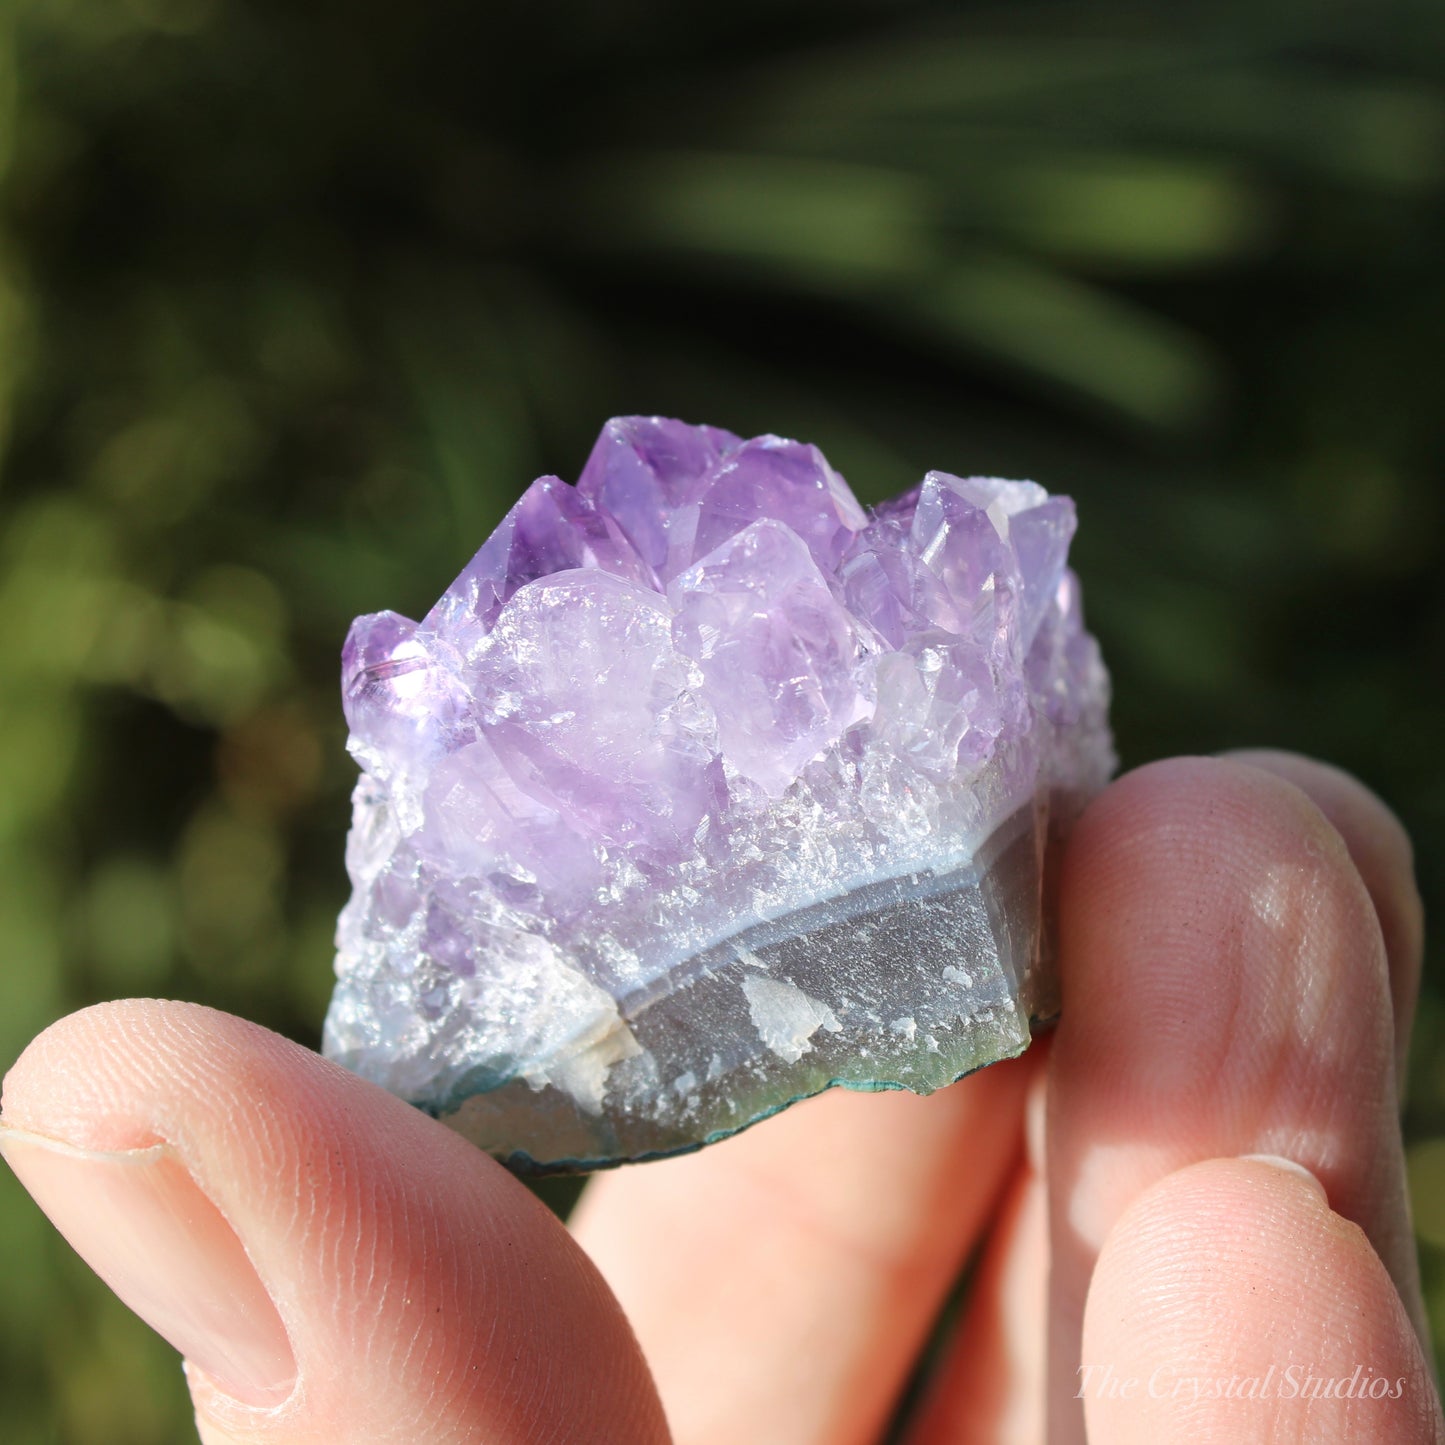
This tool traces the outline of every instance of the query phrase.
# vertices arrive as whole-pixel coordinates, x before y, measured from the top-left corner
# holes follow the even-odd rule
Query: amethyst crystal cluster
[[[344,704],[360,776],[347,860],[355,891],[338,924],[338,985],[326,1026],[326,1052],[526,1168],[585,1168],[676,1152],[724,1137],[829,1085],[929,1091],[1027,1046],[1030,1022],[1055,1010],[1041,933],[1040,864],[1048,837],[1112,771],[1105,670],[1082,620],[1078,582],[1066,565],[1075,509],[1034,484],[931,473],[912,491],[868,512],[814,446],[650,417],[608,422],[575,488],[552,476],[537,480],[420,624],[387,611],[357,619],[343,653]]]

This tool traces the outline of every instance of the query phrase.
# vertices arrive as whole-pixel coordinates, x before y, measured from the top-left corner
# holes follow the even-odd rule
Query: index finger
[[[1334,1210],[1361,1226],[1386,1266],[1418,1328],[1423,1326],[1396,1108],[1393,1003],[1380,920],[1339,834],[1302,792],[1282,779],[1234,762],[1194,759],[1152,765],[1122,779],[1087,811],[1067,850],[1060,897],[1064,1010],[1054,1043],[1049,1098],[1051,1430],[1059,1441],[1084,1438],[1076,1387],[1082,1311],[1098,1250],[1125,1207],[1155,1180],[1197,1159],[1265,1153],[1296,1159],[1322,1179]]]

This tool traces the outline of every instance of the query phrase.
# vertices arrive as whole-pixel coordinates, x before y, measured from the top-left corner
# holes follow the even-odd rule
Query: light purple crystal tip
[[[1046,840],[1112,772],[1107,675],[1082,619],[1078,581],[1067,565],[1075,508],[1035,484],[929,473],[919,486],[869,513],[815,447],[769,435],[752,439],[660,418],[625,417],[606,424],[575,488],[552,476],[536,480],[420,624],[386,611],[356,619],[343,650],[343,700],[360,776],[346,861],[355,891],[338,924],[338,984],[326,1025],[326,1051],[521,1165],[545,1169],[591,1167],[698,1147],[831,1085],[928,1091],[1027,1046],[1030,1022],[1055,1008],[1040,919],[1040,870]]]

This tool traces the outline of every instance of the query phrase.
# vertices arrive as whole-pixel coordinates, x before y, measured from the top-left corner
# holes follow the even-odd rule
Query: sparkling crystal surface
[[[1040,898],[1044,851],[1115,764],[1107,724],[1108,681],[1067,564],[1075,508],[1032,483],[930,473],[917,488],[868,512],[814,446],[635,416],[607,423],[575,488],[551,476],[534,483],[419,625],[388,611],[356,619],[343,651],[343,700],[360,777],[346,859],[355,892],[338,922],[338,983],[324,1034],[327,1054],[442,1117],[520,1168],[583,1169],[697,1148],[827,1087],[934,1089],[1027,1046],[1030,1024],[1056,1010]]]

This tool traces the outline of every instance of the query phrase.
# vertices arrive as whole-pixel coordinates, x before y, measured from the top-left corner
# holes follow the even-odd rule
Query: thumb
[[[659,1445],[668,1438],[657,1397],[630,1329],[603,1281],[554,1217],[496,1163],[413,1108],[278,1036],[227,1015],[186,1004],[134,1001],[93,1008],[60,1021],[32,1043],[5,1079],[0,1149],[19,1178],[69,1241],[115,1292],[184,1354],[202,1441],[274,1445],[383,1445],[387,1442],[634,1442]]]
[[[1323,1187],[1297,1163],[1255,1156],[1199,1162],[1166,1176],[1137,1198],[1110,1230],[1088,1289],[1077,1394],[1083,1401],[1089,1439],[1120,1445],[1218,1445],[1246,1440],[1307,1441],[1314,1445],[1442,1445],[1445,1427],[1429,1367],[1397,1288],[1363,1230],[1330,1209]]]

